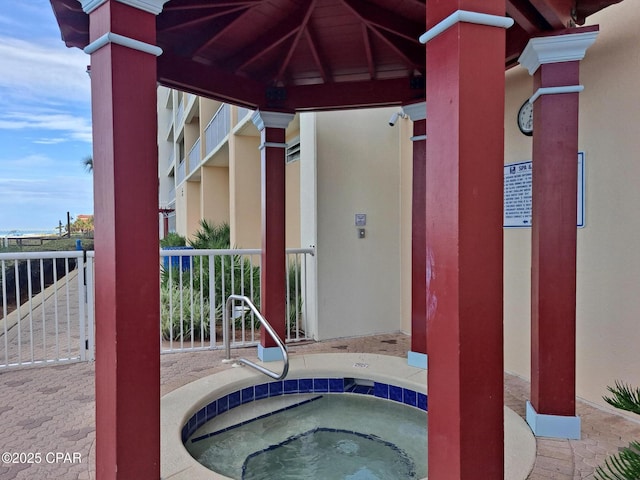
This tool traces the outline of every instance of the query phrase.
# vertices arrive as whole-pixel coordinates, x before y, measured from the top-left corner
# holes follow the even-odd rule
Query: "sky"
[[[82,159],[92,155],[90,95],[90,79],[86,72],[90,57],[80,50],[67,48],[62,40],[49,0],[0,0],[0,231],[13,230],[53,230],[60,220],[66,224],[67,211],[73,216],[93,213],[92,175],[85,170]]]

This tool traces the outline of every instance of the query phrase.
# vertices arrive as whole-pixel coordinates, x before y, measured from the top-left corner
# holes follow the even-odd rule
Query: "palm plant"
[[[228,223],[224,222],[218,225],[215,224],[203,218],[200,222],[200,227],[189,242],[190,246],[197,249],[230,249],[230,227]]]
[[[223,304],[230,293],[244,294],[249,297],[259,310],[260,286],[259,267],[240,255],[216,255],[211,257],[207,256],[194,256],[189,259],[187,272],[182,264],[166,264],[162,269],[161,285],[166,291],[162,297],[163,325],[162,329],[164,338],[175,338],[179,337],[189,339],[191,335],[191,327],[170,319],[180,318],[180,310],[169,309],[170,290],[169,283],[174,289],[171,294],[171,299],[186,295],[182,303],[182,318],[190,319],[192,315],[189,309],[191,305],[191,296],[206,302],[208,312],[210,305],[215,305],[213,322],[219,324],[222,319]],[[192,248],[217,250],[230,248],[230,229],[227,223],[217,225],[205,220],[201,220],[199,229],[188,243]],[[194,338],[201,334],[205,339],[209,337],[209,328],[203,329],[198,323],[198,328],[194,328]],[[243,321],[243,315],[235,319],[238,328]],[[213,289],[210,293],[210,274],[214,276]],[[179,242],[185,239],[176,237],[166,240]],[[195,310],[194,317],[200,317],[200,312]],[[209,315],[205,320],[209,323]],[[194,304],[194,310],[199,306]],[[210,257],[212,265],[210,269]]]
[[[640,479],[640,442],[634,441],[627,446],[621,449],[619,453],[606,459],[604,465],[597,467],[595,474],[595,478],[599,480],[636,480]],[[631,412],[640,415],[640,388],[633,388],[621,382],[616,381],[614,387],[608,386],[607,388],[611,395],[610,397],[602,397],[605,401],[616,408]]]
[[[85,169],[88,173],[92,173],[93,171],[93,160],[92,156],[86,156],[82,161],[82,163]]]

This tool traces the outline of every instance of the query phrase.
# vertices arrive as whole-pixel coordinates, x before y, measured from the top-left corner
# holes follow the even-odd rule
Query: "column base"
[[[574,439],[579,440],[581,437],[581,419],[577,416],[567,416],[543,414],[537,413],[531,403],[527,400],[526,405],[526,420],[535,435],[541,437],[545,437],[569,439]]]
[[[282,361],[283,357],[282,352],[279,347],[263,347],[260,343],[258,346],[258,358],[263,362]]]
[[[410,351],[409,350],[407,355],[408,359],[408,365],[411,366],[427,370],[428,358],[427,354]]]

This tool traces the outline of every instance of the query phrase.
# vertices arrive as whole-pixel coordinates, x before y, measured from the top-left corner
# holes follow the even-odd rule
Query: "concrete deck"
[[[42,454],[41,463],[0,463],[0,480],[19,479],[44,479],[83,480],[95,478],[94,379],[94,365],[90,363],[76,363],[67,365],[4,370],[0,374],[0,452]],[[594,467],[602,462],[606,455],[617,452],[619,447],[626,446],[630,440],[640,439],[640,424],[624,417],[600,410],[578,401],[578,413],[582,418],[583,436],[582,440],[569,440],[537,439],[537,456],[530,480],[550,479],[569,480],[592,478]],[[200,352],[162,355],[161,378],[163,395],[194,380],[232,367],[221,363],[223,351],[206,351]],[[289,347],[292,356],[324,352],[377,353],[405,357],[409,346],[409,337],[401,334],[336,340]],[[523,417],[530,384],[512,375],[505,375],[505,404]],[[48,452],[78,453],[80,463],[65,463],[46,456]],[[250,358],[256,349],[241,353]]]

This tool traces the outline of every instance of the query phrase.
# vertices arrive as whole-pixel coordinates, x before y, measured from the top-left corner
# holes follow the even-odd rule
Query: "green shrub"
[[[189,242],[189,245],[196,249],[227,249],[231,248],[230,237],[230,228],[229,224],[225,222],[221,224],[217,225],[203,218],[200,222],[200,227]]]
[[[303,303],[302,296],[302,292],[299,292],[296,298],[296,287],[301,288],[301,269],[300,264],[296,261],[289,262],[287,276],[288,274],[288,296],[289,304],[287,305],[288,311],[288,328],[292,335],[295,336],[296,324],[297,320],[299,323],[298,328],[303,331],[302,318]]]
[[[604,466],[597,467],[594,477],[599,480],[636,480],[640,479],[640,442],[636,441],[630,443],[628,447],[622,448],[619,453],[606,459]],[[613,395],[610,397],[602,397],[605,401],[616,408],[635,413],[640,415],[640,388],[633,388],[620,382],[616,381],[614,387],[608,386],[607,389]]]
[[[186,246],[186,239],[182,236],[176,232],[169,232],[164,238],[160,240],[160,247],[162,248],[173,247]]]
[[[190,296],[189,292],[193,289],[193,297],[199,299],[201,295],[209,306],[213,301],[209,287],[210,273],[210,258],[213,258],[212,272],[215,276],[214,285],[215,304],[216,308],[214,322],[221,324],[224,305],[228,296],[233,293],[247,295],[259,310],[260,289],[259,266],[253,265],[250,260],[239,255],[217,255],[212,257],[206,256],[193,256],[190,266],[190,271],[181,271],[177,266],[169,269],[162,268],[161,285],[168,292],[169,276],[176,291],[181,281],[183,288],[183,295]],[[230,229],[227,223],[216,225],[206,220],[201,220],[200,227],[189,244],[195,249],[230,249]],[[168,294],[161,297],[161,308],[163,313],[169,309]],[[183,303],[183,317],[190,319],[190,311],[191,301]],[[185,339],[190,339],[187,329],[183,328],[182,333]],[[243,318],[235,318],[236,326],[240,328]],[[205,339],[210,335],[207,328]]]
[[[168,284],[161,285],[160,295],[161,299],[161,328],[162,338],[166,340],[172,339],[176,341],[185,340],[205,340],[210,337],[210,305],[208,300],[201,297],[198,291],[194,290],[192,294],[188,288],[180,288],[179,284],[174,283],[171,289]],[[216,317],[221,310],[218,306],[215,313]]]
[[[194,305],[193,316],[199,323],[201,307],[199,302],[201,295],[206,304],[207,327],[202,329],[194,324],[195,338],[200,339],[199,335],[203,332],[205,340],[209,338],[209,328],[208,323],[209,305],[215,302],[214,322],[221,326],[224,304],[230,294],[242,294],[250,298],[258,310],[260,310],[260,267],[251,263],[249,258],[238,255],[216,255],[212,256],[193,256],[189,270],[181,272],[179,268],[162,269],[162,282],[161,299],[163,338],[167,339],[170,330],[169,319],[169,276],[173,285],[172,303],[174,339],[181,338],[190,340],[191,328],[191,293],[193,289]],[[195,249],[230,249],[230,226],[225,223],[217,225],[202,219],[198,231],[188,243]],[[303,301],[300,293],[296,298],[296,286],[301,286],[301,267],[297,261],[291,261],[288,267],[288,294],[290,301],[287,320],[289,329],[295,336],[296,321],[300,322],[299,327],[302,331],[302,319]],[[250,313],[246,313],[234,319],[236,328],[241,328],[243,320],[250,318]],[[180,290],[179,283],[182,283],[182,298],[183,325],[180,331],[180,308],[179,304]],[[213,298],[209,289],[210,273],[215,274]],[[254,327],[259,328],[259,321],[255,319]],[[211,258],[213,262],[210,270]]]

